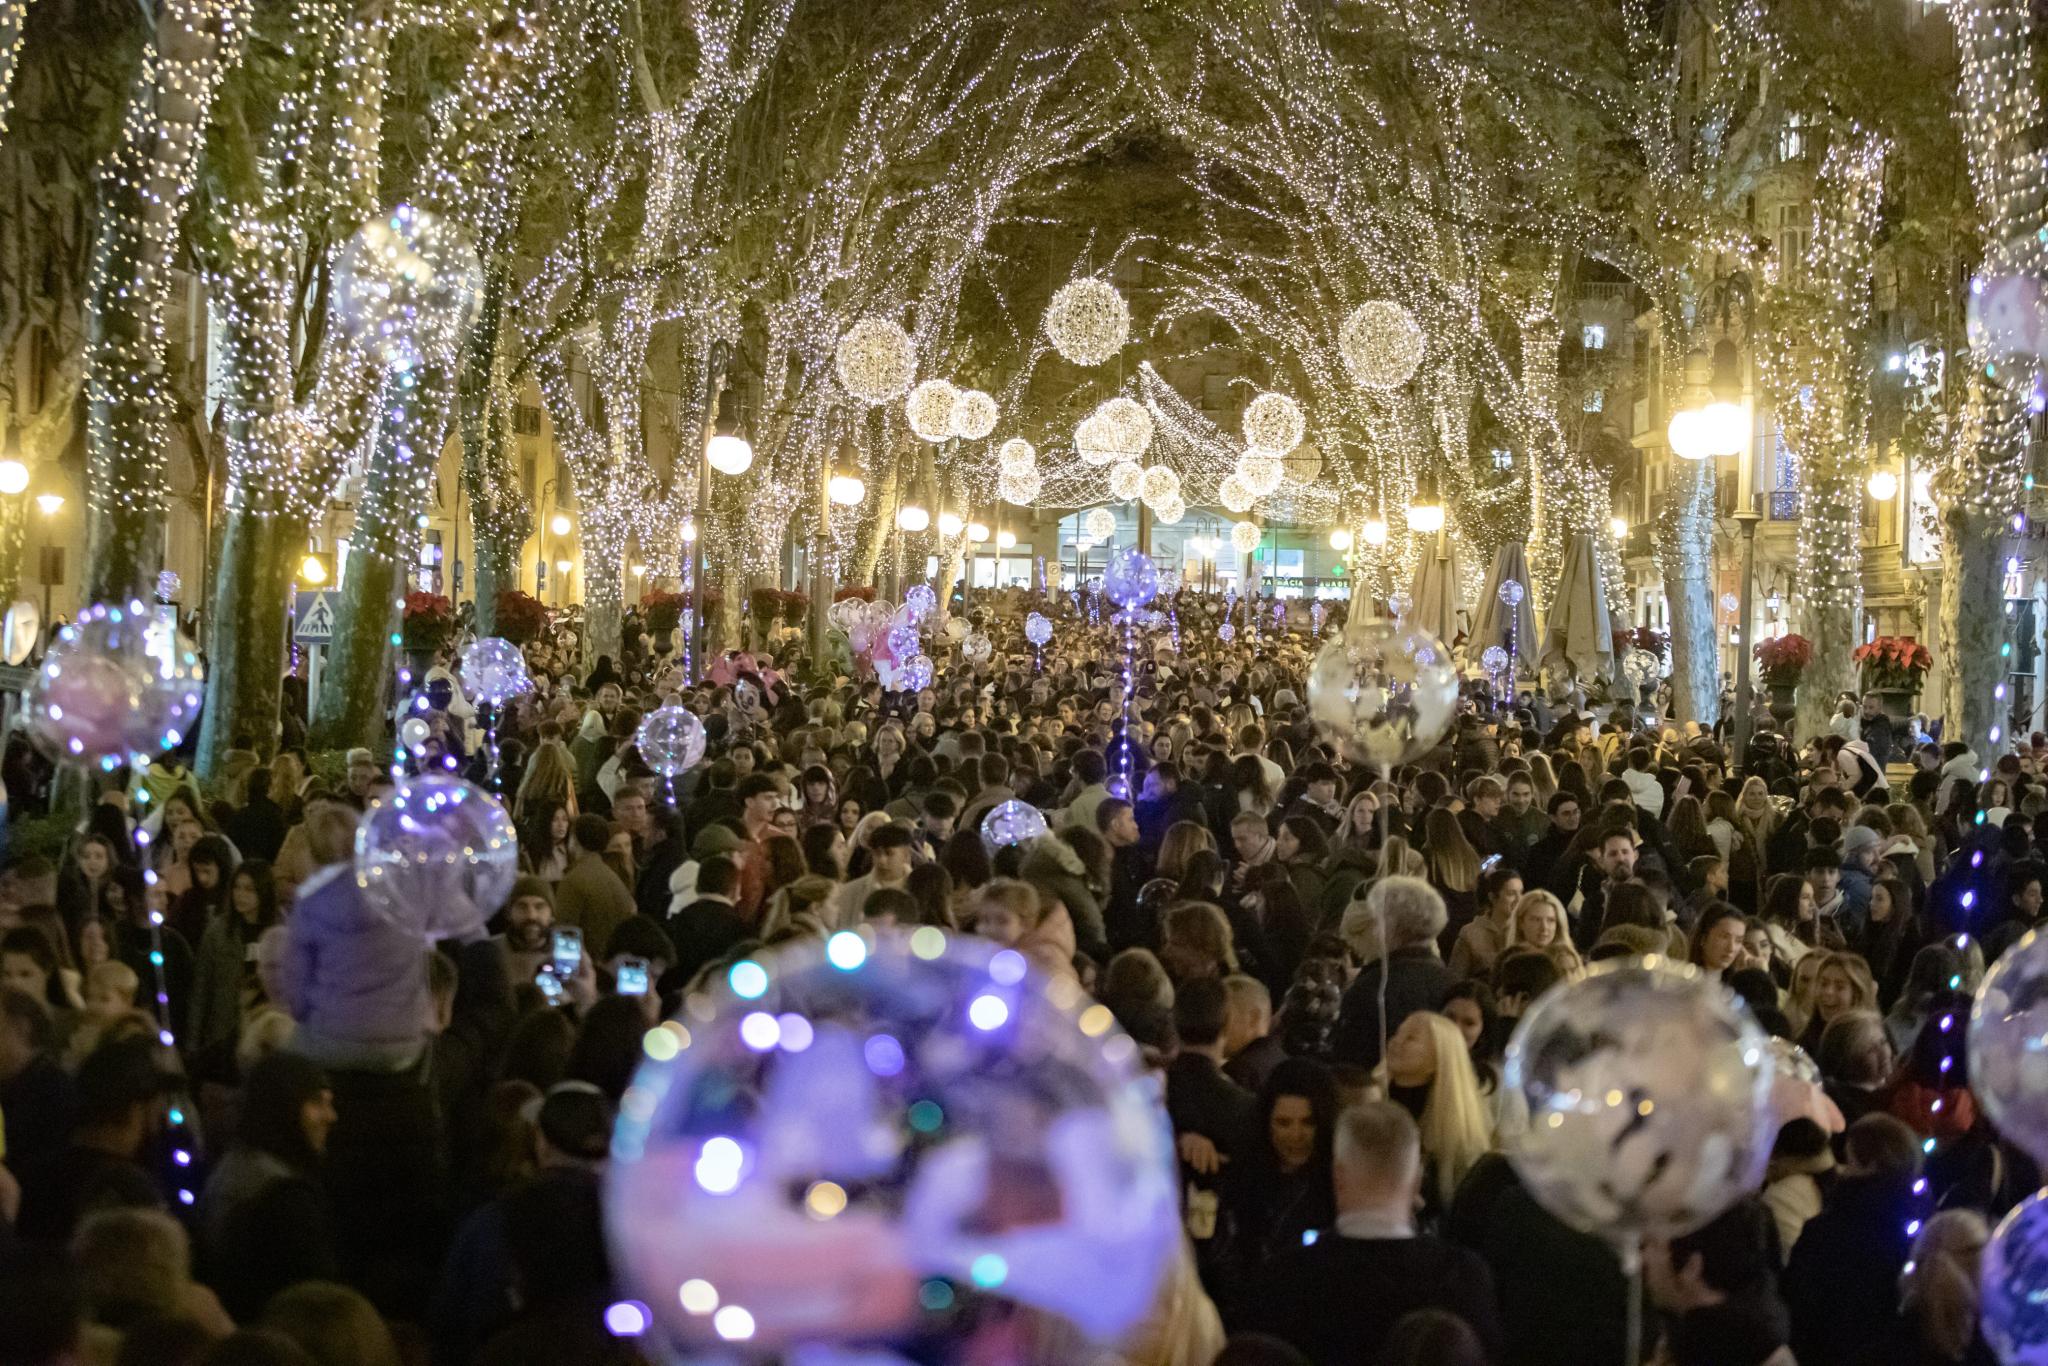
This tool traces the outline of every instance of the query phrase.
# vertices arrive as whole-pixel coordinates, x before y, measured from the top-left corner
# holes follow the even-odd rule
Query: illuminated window
[[[1582,331],[1582,344],[1586,350],[1601,350],[1605,348],[1607,336],[1604,324],[1586,324]]]

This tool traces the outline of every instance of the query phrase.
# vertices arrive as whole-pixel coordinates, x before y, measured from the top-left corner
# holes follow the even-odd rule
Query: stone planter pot
[[[1796,695],[1796,684],[1780,684],[1769,684],[1768,711],[1782,733],[1789,733],[1790,725],[1797,712]]]
[[[1919,690],[1915,689],[1871,689],[1873,693],[1880,698],[1883,711],[1888,718],[1896,722],[1904,722],[1913,716]]]

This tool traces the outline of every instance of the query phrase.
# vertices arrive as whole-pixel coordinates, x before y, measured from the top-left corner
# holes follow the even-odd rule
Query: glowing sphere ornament
[[[961,643],[962,656],[969,662],[977,665],[986,662],[993,654],[993,642],[987,635],[973,630]]]
[[[1153,510],[1157,521],[1162,525],[1176,525],[1182,520],[1188,509],[1183,498],[1178,495],[1154,505]]]
[[[1458,675],[1444,646],[1426,633],[1410,631],[1392,622],[1366,622],[1323,646],[1312,663],[1306,686],[1309,714],[1325,738],[1356,756],[1384,767],[1409,762],[1430,750],[1450,728],[1458,700]]]
[[[1230,512],[1240,514],[1250,510],[1257,497],[1240,474],[1234,472],[1220,480],[1218,491],[1218,501]]]
[[[2048,1253],[2048,1191],[2042,1191],[2021,1202],[1999,1224],[1983,1252],[1980,1279],[1981,1328],[1986,1341],[2004,1366],[2048,1366]]]
[[[1158,595],[1159,579],[1157,569],[1150,555],[1137,546],[1128,546],[1115,551],[1102,575],[1102,592],[1110,602],[1127,609],[1141,607]]]
[[[1011,438],[1002,444],[998,451],[998,469],[1001,474],[1026,474],[1036,471],[1036,451],[1031,442],[1022,438]]]
[[[1053,627],[1051,621],[1040,613],[1034,611],[1027,615],[1024,626],[1024,634],[1027,641],[1035,647],[1042,648],[1052,639]]]
[[[2048,1164],[2048,935],[2033,929],[1999,957],[1977,990],[1968,1028],[1969,1077],[1972,1092],[2002,1136],[2041,1163]]]
[[[1241,521],[1233,524],[1231,531],[1231,543],[1234,550],[1241,555],[1248,555],[1258,547],[1263,537],[1263,530],[1258,524],[1248,521]]]
[[[1033,471],[1020,474],[1005,473],[1000,476],[998,483],[998,493],[1002,500],[1017,506],[1028,506],[1037,499],[1042,489],[1041,475]]]
[[[1120,501],[1130,501],[1138,498],[1142,487],[1143,467],[1131,460],[1121,460],[1111,466],[1108,477],[1109,490],[1112,497]]]
[[[1481,664],[1483,669],[1490,674],[1500,674],[1508,667],[1509,657],[1506,650],[1501,645],[1490,645],[1481,653]]]
[[[1298,403],[1285,394],[1266,392],[1258,395],[1245,409],[1242,420],[1242,430],[1248,450],[1271,456],[1284,456],[1299,445],[1305,433],[1305,417]]]
[[[356,829],[354,874],[365,903],[379,914],[429,940],[472,936],[504,902],[519,874],[517,836],[510,816],[492,795],[456,777],[425,775],[404,781],[390,797],[370,809]]]
[[[1181,496],[1181,482],[1178,474],[1170,467],[1163,465],[1153,465],[1145,469],[1140,486],[1140,497],[1143,502],[1154,508]]]
[[[984,439],[992,432],[999,418],[999,408],[992,396],[980,390],[967,390],[959,393],[952,414],[952,429],[955,436],[972,440]]]
[[[915,626],[907,623],[898,623],[888,628],[884,635],[884,652],[890,660],[898,662],[906,661],[917,654],[920,645],[918,632]]]
[[[1085,534],[1096,543],[1106,542],[1113,537],[1117,529],[1115,516],[1105,508],[1096,508],[1083,515],[1082,523]]]
[[[503,638],[485,637],[473,641],[463,652],[460,663],[463,690],[471,700],[500,706],[514,697],[530,690],[532,685],[521,649]]]
[[[1278,489],[1284,474],[1284,468],[1279,458],[1269,454],[1250,452],[1239,458],[1235,473],[1254,496],[1260,498],[1269,496]]]
[[[905,691],[919,692],[931,686],[934,675],[934,663],[929,656],[919,653],[909,657],[900,671],[898,680]]]
[[[1130,333],[1129,307],[1119,292],[1105,280],[1084,277],[1070,281],[1054,294],[1044,316],[1045,334],[1057,352],[1066,360],[1080,366],[1095,366],[1112,358],[1125,345]]]
[[[1503,1089],[1526,1106],[1527,1121],[1509,1140],[1506,1153],[1535,1199],[1565,1223],[1628,1248],[1644,1237],[1673,1237],[1701,1226],[1760,1185],[1779,1123],[1770,1102],[1777,1068],[1766,1036],[1735,998],[1695,968],[1653,956],[1597,963],[1584,978],[1549,991],[1526,1013],[1510,1039],[1504,1066]]]
[[[409,370],[430,353],[449,350],[474,319],[482,288],[481,267],[461,228],[431,211],[400,203],[385,216],[367,221],[351,238],[335,265],[332,286],[337,315],[346,334],[392,369]]]
[[[1154,436],[1154,420],[1149,410],[1142,404],[1126,396],[1119,395],[1108,399],[1095,410],[1094,416],[1101,419],[1108,444],[1120,458],[1136,461],[1150,449]]]
[[[914,434],[928,443],[942,442],[954,435],[954,415],[960,392],[949,382],[942,379],[932,379],[919,384],[910,393],[905,403],[906,418]]]
[[[937,594],[930,584],[918,583],[912,585],[903,592],[902,612],[910,622],[921,622],[937,608]]]
[[[100,764],[105,769],[148,762],[180,744],[198,721],[205,677],[194,647],[137,598],[124,605],[95,604],[59,633],[27,691],[23,707],[30,737],[49,757]]]
[[[659,775],[671,780],[692,768],[703,758],[706,742],[706,733],[700,719],[680,705],[669,704],[646,715],[635,734],[634,743],[643,761]]]
[[[749,1356],[857,1343],[870,1363],[880,1347],[914,1347],[920,1360],[981,1360],[974,1344],[993,1316],[971,1312],[982,1296],[1061,1318],[1091,1339],[1114,1340],[1146,1316],[1179,1240],[1177,1173],[1169,1138],[1131,1042],[1076,987],[1040,977],[1020,953],[929,926],[906,933],[845,932],[742,961],[685,1018],[647,1033],[642,1064],[621,1105],[605,1199],[614,1266],[640,1304],[656,1354],[676,1358],[742,1349]]]
[[[1423,331],[1409,310],[1395,301],[1377,300],[1362,304],[1347,317],[1339,331],[1339,349],[1349,371],[1360,384],[1373,389],[1392,389],[1407,383],[1419,368],[1427,349]]]
[[[915,346],[906,331],[894,321],[883,317],[867,317],[856,322],[840,339],[835,350],[835,371],[840,383],[853,397],[871,406],[889,402],[906,393],[914,380],[916,368]]]
[[[1115,443],[1114,434],[1109,424],[1098,414],[1091,414],[1077,425],[1074,438],[1076,453],[1086,463],[1093,466],[1108,465],[1125,457]]]
[[[1972,352],[1997,363],[2048,356],[2048,292],[2041,281],[2025,273],[2010,275],[1980,275],[1972,280],[1967,299],[1966,330]]]
[[[980,831],[984,844],[991,853],[998,849],[1027,842],[1046,835],[1049,829],[1045,816],[1037,807],[1015,798],[1004,801],[991,808],[982,820]]]

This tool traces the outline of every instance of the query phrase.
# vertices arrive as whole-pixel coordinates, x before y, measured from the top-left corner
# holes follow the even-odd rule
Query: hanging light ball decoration
[[[896,1360],[913,1342],[919,1359],[964,1360],[976,1355],[966,1336],[1019,1308],[1064,1319],[1087,1338],[1116,1340],[1146,1316],[1180,1240],[1175,1155],[1134,1044],[1073,985],[1042,977],[1019,952],[927,925],[908,932],[847,931],[738,960],[683,1019],[650,1030],[614,1136],[604,1199],[611,1252],[653,1361],[758,1358]]]
[[[1076,452],[1083,461],[1092,466],[1105,466],[1125,457],[1117,445],[1111,425],[1098,412],[1090,415],[1077,425],[1074,438]]]
[[[1392,389],[1408,382],[1418,370],[1426,353],[1426,339],[1420,326],[1407,308],[1391,300],[1372,300],[1361,305],[1344,320],[1339,333],[1339,351],[1355,380],[1371,389]]]
[[[701,761],[706,747],[706,731],[698,717],[680,705],[670,703],[646,715],[635,734],[634,744],[642,760],[660,776],[670,779],[680,776]]]
[[[1177,473],[1166,465],[1152,465],[1145,470],[1140,483],[1140,498],[1148,506],[1154,508],[1181,496],[1181,482]]]
[[[1255,497],[1268,497],[1277,490],[1285,472],[1280,458],[1269,454],[1252,452],[1244,455],[1237,461],[1236,474]]]
[[[1187,506],[1182,496],[1176,494],[1174,497],[1159,503],[1153,508],[1157,521],[1162,525],[1177,525],[1186,514]]]
[[[1305,433],[1305,417],[1298,403],[1290,396],[1273,392],[1264,392],[1255,397],[1245,409],[1242,420],[1242,431],[1248,450],[1276,457],[1286,455],[1299,445]]]
[[[27,691],[24,705],[30,736],[49,758],[97,763],[104,769],[149,762],[181,744],[199,718],[205,676],[194,647],[137,598],[124,605],[97,603],[59,633]]]
[[[1127,342],[1131,328],[1128,304],[1114,286],[1098,278],[1086,277],[1072,280],[1055,293],[1043,317],[1045,333],[1055,350],[1065,359],[1079,366],[1094,366],[1113,358]]]
[[[933,379],[922,382],[912,389],[905,403],[905,414],[913,433],[926,442],[937,443],[949,439],[954,433],[954,415],[960,396],[959,391],[947,380]]]
[[[401,203],[387,214],[364,223],[351,238],[335,266],[332,288],[345,333],[393,369],[410,369],[431,351],[451,347],[474,320],[483,288],[478,257],[459,226],[430,211]]]
[[[2006,951],[1990,969],[1976,994],[1967,1032],[1970,1089],[2002,1136],[2040,1163],[2048,1164],[2048,935],[2033,929]]]
[[[1249,511],[1257,498],[1240,473],[1232,473],[1219,482],[1218,500],[1228,511],[1239,514]]]
[[[1108,509],[1099,507],[1091,510],[1083,516],[1082,523],[1084,533],[1096,543],[1105,543],[1113,537],[1117,528],[1116,518]]]
[[[958,392],[952,415],[952,431],[955,436],[971,440],[981,440],[991,434],[1000,416],[998,405],[992,396],[978,389]]]
[[[835,349],[835,372],[842,387],[855,398],[871,406],[888,402],[907,393],[914,380],[916,368],[915,346],[907,332],[894,320],[872,315],[856,321],[840,338]]]
[[[1984,1337],[1999,1361],[2011,1366],[2039,1366],[2048,1360],[2048,1298],[2041,1290],[2048,1282],[2048,1191],[2038,1192],[2019,1204],[2000,1222],[1984,1250],[1980,1273],[1981,1324]]]
[[[1027,615],[1024,627],[1024,634],[1027,641],[1035,647],[1042,648],[1052,639],[1053,627],[1051,621],[1042,614],[1035,611]]]
[[[1128,501],[1138,498],[1141,491],[1144,469],[1133,460],[1120,460],[1109,468],[1108,485],[1112,497],[1119,501]]]
[[[532,685],[523,654],[517,646],[502,638],[487,637],[474,640],[463,652],[460,663],[461,680],[465,694],[473,701],[501,706],[515,696],[529,691]]]
[[[1018,506],[1029,506],[1039,495],[1042,489],[1042,477],[1034,470],[1021,473],[1003,473],[998,480],[998,493],[1003,501]]]
[[[1231,545],[1241,555],[1249,554],[1258,547],[1263,537],[1262,528],[1256,523],[1248,521],[1240,521],[1233,524],[1231,532]]]
[[[1524,600],[1526,595],[1526,588],[1519,580],[1507,579],[1502,582],[1497,590],[1497,596],[1500,602],[1512,609],[1519,606]]]
[[[1372,621],[1325,645],[1313,661],[1305,689],[1311,717],[1325,737],[1358,758],[1383,766],[1411,761],[1434,746],[1447,730],[1456,712],[1459,679],[1448,650],[1431,635],[1384,621]]]
[[[1627,1247],[1646,1237],[1674,1237],[1701,1226],[1760,1185],[1778,1126],[1770,1101],[1777,1067],[1765,1034],[1736,999],[1695,968],[1653,955],[1596,964],[1584,978],[1545,994],[1525,1015],[1509,1040],[1502,1087],[1525,1101],[1528,1120],[1507,1144],[1508,1157],[1536,1200],[1564,1223]]]
[[[1022,438],[1011,438],[1002,444],[998,451],[998,469],[1001,474],[1023,474],[1035,471],[1037,453],[1031,442]]]
[[[357,828],[354,852],[354,874],[365,903],[379,915],[429,940],[470,936],[505,902],[519,874],[517,835],[510,816],[493,796],[454,776],[426,775],[403,781],[391,796],[371,808]]]
[[[1102,574],[1102,592],[1109,601],[1123,608],[1132,609],[1145,605],[1159,594],[1159,578],[1157,569],[1150,555],[1138,546],[1126,546],[1113,553]]]
[[[1129,397],[1120,395],[1107,400],[1096,408],[1094,415],[1104,423],[1109,443],[1120,458],[1135,461],[1149,450],[1154,439],[1155,427],[1152,415],[1144,405]]]

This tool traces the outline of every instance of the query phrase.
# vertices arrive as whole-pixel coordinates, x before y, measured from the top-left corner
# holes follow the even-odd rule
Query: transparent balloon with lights
[[[410,369],[433,351],[451,347],[474,318],[483,291],[481,269],[476,253],[457,224],[429,210],[402,203],[383,216],[365,222],[349,240],[335,266],[332,292],[344,332],[394,370]]]
[[[149,762],[181,744],[199,721],[205,674],[194,646],[167,619],[136,598],[124,604],[95,603],[57,634],[23,699],[25,722],[31,740],[50,758],[100,764],[105,769]]]
[[[517,837],[510,816],[490,793],[452,776],[425,775],[402,782],[390,797],[372,807],[357,827],[354,860],[355,879],[366,903],[373,911],[429,940],[469,937],[503,904],[519,874]]]
[[[2048,1166],[2048,936],[2037,929],[2030,931],[1998,958],[1976,992],[1967,1035],[1970,1090],[2002,1136],[2044,1166]]]
[[[1048,833],[1049,827],[1043,812],[1035,806],[1012,797],[991,808],[981,822],[981,836],[985,845],[991,853],[998,849],[1030,841]]]
[[[1354,756],[1385,768],[1413,760],[1432,748],[1449,729],[1457,707],[1459,679],[1446,648],[1431,635],[1387,621],[1366,621],[1324,644],[1312,663],[1306,685],[1308,710],[1322,735]]]
[[[1153,1307],[1171,1260],[1180,1254],[1179,1183],[1169,1135],[1132,1041],[1068,979],[1043,979],[1019,952],[928,926],[905,932],[846,931],[736,962],[710,990],[691,996],[681,1016],[646,1033],[640,1066],[623,1098],[606,1181],[607,1233],[624,1299],[606,1317],[657,1360],[831,1359],[835,1347],[857,1349],[857,1361],[1082,1360],[1134,1329]]]
[[[1984,1339],[2006,1366],[2043,1366],[2048,1363],[2048,1191],[2040,1191],[2020,1203],[1999,1223],[1984,1251],[1980,1272],[1981,1322]]]
[[[473,641],[463,652],[460,663],[463,690],[471,700],[499,706],[532,688],[523,653],[509,641],[498,637],[485,637]]]
[[[706,732],[698,716],[677,704],[669,704],[647,714],[635,734],[634,744],[642,760],[657,774],[671,781],[701,762],[706,746]]]

